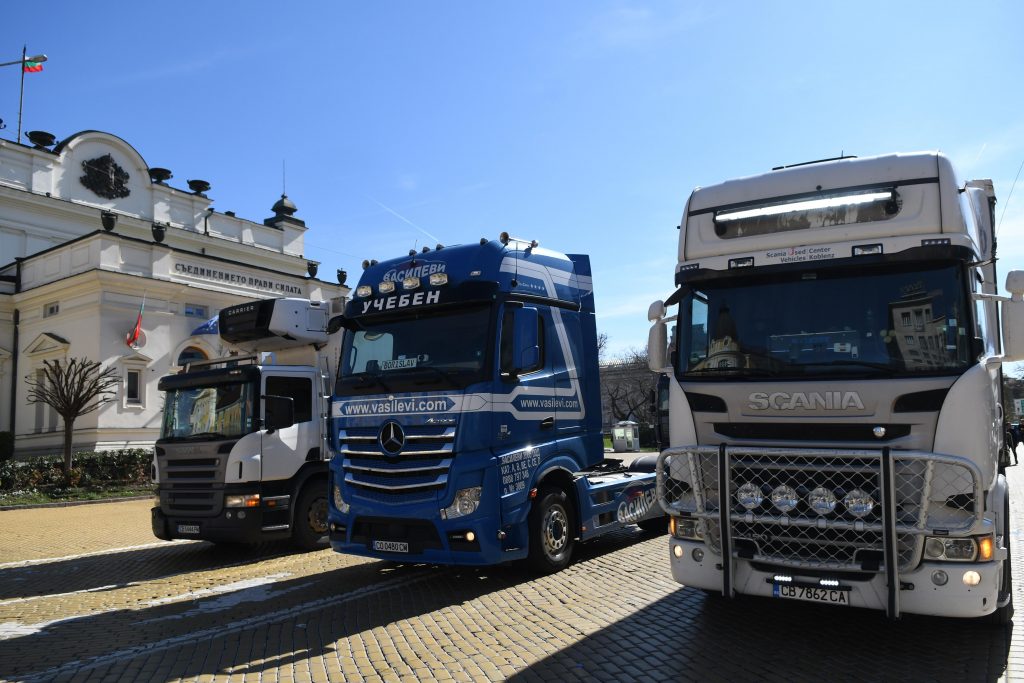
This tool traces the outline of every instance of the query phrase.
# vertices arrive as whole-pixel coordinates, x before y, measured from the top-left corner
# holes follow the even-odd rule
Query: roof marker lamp
[[[404,277],[402,284],[403,290],[413,290],[419,288],[421,283],[419,278],[414,276]]]
[[[852,256],[880,255],[883,254],[883,248],[882,244],[869,244],[867,245],[857,245],[852,247]]]
[[[429,277],[429,284],[432,286],[440,286],[448,284],[448,275],[445,273],[432,273]]]
[[[855,206],[879,202],[894,202],[896,195],[895,190],[885,190],[845,194],[818,198],[764,205],[748,209],[736,210],[726,210],[715,213],[714,220],[717,223],[779,215],[790,213],[805,212],[845,206]]]
[[[741,258],[730,258],[728,264],[730,269],[753,267],[754,265],[754,257],[743,257]]]
[[[382,294],[387,294],[392,293],[395,289],[395,285],[394,281],[382,281],[378,287],[378,291]]]
[[[360,298],[365,298],[371,296],[372,292],[372,288],[368,285],[359,285],[356,290],[356,296]]]

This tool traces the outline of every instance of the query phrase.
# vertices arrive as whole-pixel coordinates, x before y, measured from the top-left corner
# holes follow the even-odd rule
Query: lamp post
[[[23,107],[23,103],[25,62],[34,62],[41,63],[47,61],[47,56],[44,54],[37,55],[30,57],[26,57],[26,46],[24,46],[21,60],[0,63],[0,67],[17,64],[21,66],[21,74],[19,102],[18,124],[16,142],[21,142],[22,113]]]

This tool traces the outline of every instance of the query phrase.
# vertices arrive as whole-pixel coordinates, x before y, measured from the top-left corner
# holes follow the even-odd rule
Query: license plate
[[[200,532],[200,528],[198,524],[179,524],[177,527],[177,532],[180,534],[193,534],[198,535]]]
[[[386,552],[409,553],[409,546],[407,542],[387,541],[375,540],[373,543],[373,549],[379,551]]]
[[[849,605],[849,596],[847,590],[780,584],[773,584],[773,596],[775,597],[821,603],[841,605]]]

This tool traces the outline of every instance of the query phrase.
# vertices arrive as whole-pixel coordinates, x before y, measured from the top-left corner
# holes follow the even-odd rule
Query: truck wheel
[[[314,550],[321,547],[325,547],[324,539],[327,533],[327,516],[328,512],[327,487],[321,481],[319,486],[315,480],[304,487],[298,498],[298,503],[294,512],[292,542],[295,546],[303,550]]]
[[[575,512],[565,492],[559,488],[545,487],[540,490],[529,514],[529,549],[528,562],[535,571],[546,574],[559,571],[570,563],[575,543]]]
[[[1009,491],[1007,491],[1004,507],[1004,540],[1007,550],[1007,555],[1004,561],[1002,583],[996,600],[1000,601],[1007,600],[1006,604],[1000,607],[985,618],[993,626],[1005,627],[1011,624],[1014,611],[1013,603],[1011,550],[1012,542],[1010,533],[1009,500]]]

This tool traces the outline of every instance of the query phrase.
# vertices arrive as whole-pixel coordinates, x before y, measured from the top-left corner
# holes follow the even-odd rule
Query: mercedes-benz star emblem
[[[405,434],[401,425],[393,421],[388,421],[381,427],[378,438],[382,451],[389,455],[396,455],[401,451],[405,444]]]

